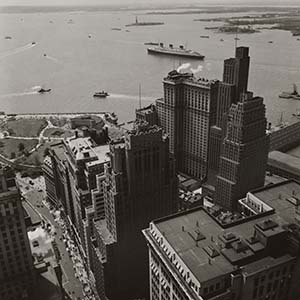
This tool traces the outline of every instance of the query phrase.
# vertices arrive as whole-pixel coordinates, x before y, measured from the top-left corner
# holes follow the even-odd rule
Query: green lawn
[[[22,154],[19,150],[19,145],[21,142],[24,146],[24,151],[29,151],[33,148],[38,144],[38,140],[36,139],[29,140],[21,139],[15,139],[7,138],[5,139],[0,139],[0,154],[1,154],[8,158],[13,158],[12,153],[15,153],[16,158],[17,157],[22,155]]]
[[[74,131],[70,130],[66,130],[61,128],[47,128],[44,132],[44,137],[56,137],[65,138],[70,137],[74,135]]]
[[[44,157],[45,152],[46,148],[50,148],[50,143],[47,142],[40,146],[37,151],[34,152],[27,157],[22,157],[22,159],[18,160],[18,163],[21,163],[29,165],[35,165],[39,166],[43,163]]]
[[[37,137],[43,128],[47,126],[47,121],[44,119],[33,119],[35,118],[30,119],[24,118],[25,119],[12,120],[8,120],[7,123],[6,127],[8,132],[13,136],[28,137]]]

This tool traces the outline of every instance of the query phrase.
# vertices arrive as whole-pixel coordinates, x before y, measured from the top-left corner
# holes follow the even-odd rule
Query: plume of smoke
[[[190,68],[191,64],[189,63],[185,63],[181,64],[177,69],[177,72],[179,72],[186,69]]]
[[[203,66],[199,64],[197,68],[193,69],[195,68],[191,68],[191,72],[194,74],[195,74],[202,71],[203,70]]]

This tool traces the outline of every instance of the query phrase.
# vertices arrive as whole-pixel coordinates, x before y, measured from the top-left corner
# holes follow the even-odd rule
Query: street
[[[37,212],[42,218],[45,222],[50,223],[52,227],[51,231],[56,243],[61,256],[61,260],[60,262],[63,273],[63,286],[65,290],[69,297],[65,299],[79,300],[86,299],[90,299],[86,296],[84,296],[83,289],[84,287],[77,274],[77,279],[75,275],[74,263],[69,252],[67,250],[64,242],[66,234],[66,228],[58,224],[48,208],[46,207],[44,185],[43,187],[41,176],[38,180],[33,180],[26,178],[21,178],[17,176],[18,183],[21,191],[24,197],[31,205]],[[29,184],[28,180],[34,183],[33,184]]]

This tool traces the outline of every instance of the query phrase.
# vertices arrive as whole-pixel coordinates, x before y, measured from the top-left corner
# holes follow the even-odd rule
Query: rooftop
[[[157,220],[153,222],[157,228],[175,251],[200,282],[205,282],[217,276],[225,275],[235,270],[242,260],[253,256],[259,251],[263,250],[265,247],[260,241],[255,239],[254,234],[255,229],[262,231],[266,237],[280,234],[285,231],[284,226],[293,221],[293,216],[295,216],[295,205],[292,198],[296,195],[300,195],[300,184],[294,181],[285,181],[280,183],[254,191],[252,194],[274,208],[277,213],[273,210],[267,213],[241,219],[236,222],[223,226],[207,211],[202,207],[183,212]],[[229,247],[224,245],[229,243]]]
[[[273,208],[281,218],[285,220],[286,222],[290,223],[294,222],[295,210],[298,200],[300,203],[300,185],[298,182],[291,180],[286,180],[286,181],[253,191],[251,192],[254,196]]]
[[[89,162],[88,161],[87,166],[91,166],[99,163],[99,161],[101,162],[105,162],[109,161],[109,157],[108,157],[107,153],[109,153],[110,149],[109,150],[109,145],[102,145],[100,146],[96,146],[98,147],[91,148],[91,152],[93,152],[98,158],[98,160],[96,161]]]
[[[268,163],[269,165],[283,169],[292,173],[299,176],[300,174],[300,159],[294,156],[278,151],[273,151],[269,153],[268,159]]]
[[[258,272],[260,272],[271,267],[274,267],[281,264],[285,262],[287,262],[293,259],[293,257],[288,254],[283,256],[275,259],[269,256],[256,261],[247,265],[243,268],[244,273],[248,275],[254,274]]]
[[[96,148],[94,143],[92,139],[89,137],[73,137],[66,140],[66,144],[67,144],[74,157],[76,160],[80,160],[95,157],[98,155],[95,152],[94,148]]]
[[[219,81],[217,80],[212,80],[204,78],[198,78],[193,75],[193,73],[181,73],[176,70],[172,70],[174,71],[169,72],[167,77],[164,78],[164,82],[174,82],[178,83],[178,82],[191,84],[199,86],[203,88],[210,88],[212,84],[213,85]]]
[[[64,161],[66,159],[65,154],[65,150],[64,145],[62,141],[59,141],[61,142],[51,144],[51,150],[53,151],[60,161]]]

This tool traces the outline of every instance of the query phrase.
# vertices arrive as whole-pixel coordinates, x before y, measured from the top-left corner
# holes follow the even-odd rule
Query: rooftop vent
[[[275,228],[276,227],[278,227],[278,224],[272,220],[270,219],[266,219],[268,220],[265,220],[259,223],[257,223],[257,226],[264,231]]]
[[[229,233],[224,233],[224,235],[223,236],[226,241],[229,241],[234,239],[237,237],[231,232],[227,232]]]
[[[196,229],[196,230],[188,232],[189,234],[194,240],[195,241],[197,242],[202,240],[205,239],[205,236],[201,233],[199,229]]]
[[[232,248],[236,250],[237,253],[242,252],[248,249],[249,248],[247,244],[243,241],[242,240],[238,240],[238,241],[232,243]]]
[[[210,246],[203,247],[203,250],[212,258],[213,258],[219,255],[219,253],[212,245],[208,245]]]

